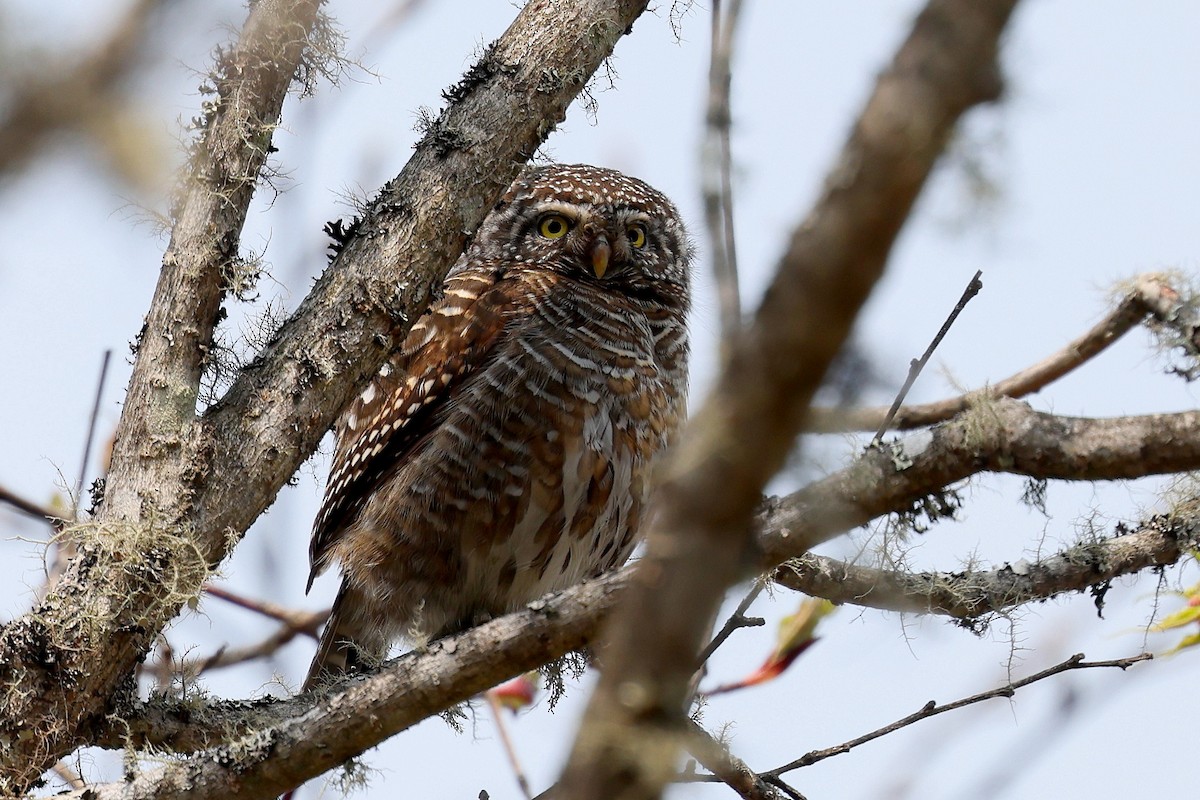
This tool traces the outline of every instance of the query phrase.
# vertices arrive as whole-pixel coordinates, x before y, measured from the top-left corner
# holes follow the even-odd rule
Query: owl
[[[304,688],[377,663],[401,637],[417,643],[454,633],[623,564],[635,546],[654,464],[685,417],[691,245],[677,210],[665,196],[641,181],[613,170],[583,165],[554,165],[528,170],[507,190],[451,270],[433,306],[414,324],[401,347],[341,417],[328,487],[311,535],[309,584],[336,561],[343,580]]]

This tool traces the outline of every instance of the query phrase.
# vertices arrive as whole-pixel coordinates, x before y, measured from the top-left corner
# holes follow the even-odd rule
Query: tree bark
[[[432,124],[401,175],[388,184],[352,228],[341,253],[294,315],[219,402],[197,417],[197,393],[240,229],[287,87],[300,61],[320,3],[264,0],[255,4],[240,45],[221,56],[219,91],[191,165],[191,174],[141,341],[114,452],[105,502],[96,521],[74,532],[81,552],[42,603],[0,633],[0,792],[24,792],[60,757],[90,740],[158,631],[201,586],[209,567],[220,562],[318,443],[340,410],[398,343],[491,205],[558,122],[586,82],[645,8],[645,0],[533,0],[448,95],[448,107]]]

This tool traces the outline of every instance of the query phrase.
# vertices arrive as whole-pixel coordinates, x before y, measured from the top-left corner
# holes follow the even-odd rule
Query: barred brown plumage
[[[685,416],[690,243],[676,208],[656,189],[616,171],[583,165],[560,165],[527,170],[508,190],[450,272],[440,297],[410,331],[401,348],[340,419],[333,467],[312,535],[310,583],[335,560],[341,564],[343,582],[304,687],[382,659],[393,641],[449,634],[624,563],[634,547],[653,464]]]

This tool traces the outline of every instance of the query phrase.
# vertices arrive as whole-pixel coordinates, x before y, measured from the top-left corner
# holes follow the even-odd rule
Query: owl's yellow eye
[[[630,226],[627,232],[628,239],[631,246],[636,249],[644,247],[646,243],[646,232],[644,227],[638,223]]]
[[[567,218],[559,214],[549,214],[542,218],[538,225],[538,231],[541,236],[550,239],[559,239],[566,235],[570,228],[570,224]]]

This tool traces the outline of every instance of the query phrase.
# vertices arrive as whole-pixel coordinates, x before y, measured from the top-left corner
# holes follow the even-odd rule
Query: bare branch
[[[1200,547],[1200,528],[1190,518],[1171,515],[1151,518],[1140,529],[1129,532],[1121,530],[1110,539],[1081,543],[1033,563],[1017,563],[990,570],[909,573],[858,566],[811,554],[787,562],[773,572],[773,579],[782,586],[836,602],[902,612],[942,614],[963,620],[972,620],[1030,602],[1045,600],[1067,592],[1080,591],[1150,567],[1176,564],[1185,554]]]
[[[1200,412],[1099,419],[1064,417],[1036,412],[1020,401],[1000,398],[976,407],[948,423],[868,451],[847,468],[802,489],[782,501],[770,501],[760,520],[763,570],[803,554],[816,545],[894,509],[905,509],[958,481],[985,470],[1040,478],[1089,481],[1127,479],[1200,469]]]
[[[211,105],[202,136],[193,151],[187,188],[176,209],[177,219],[141,340],[116,439],[100,522],[108,531],[168,527],[168,536],[150,535],[157,547],[131,542],[134,552],[104,564],[104,546],[84,546],[33,613],[6,626],[0,639],[0,676],[8,687],[0,711],[0,732],[17,745],[0,749],[0,792],[21,793],[62,755],[82,742],[81,730],[90,716],[103,713],[108,697],[193,587],[179,587],[173,578],[202,579],[204,562],[186,537],[197,525],[189,516],[194,473],[196,392],[224,291],[223,271],[236,255],[239,235],[283,100],[315,21],[319,0],[264,0],[254,5],[239,46],[226,53],[219,70],[218,100]],[[79,701],[64,702],[62,688],[68,673]]]
[[[1150,315],[1158,324],[1172,324],[1180,308],[1180,295],[1170,284],[1168,278],[1154,273],[1134,278],[1132,289],[1126,293],[1113,311],[1082,336],[1040,362],[997,383],[954,398],[934,403],[900,408],[889,425],[894,430],[912,429],[942,422],[968,408],[982,397],[995,396],[1019,398],[1036,392],[1093,359]],[[805,427],[813,432],[868,431],[877,429],[886,418],[889,409],[879,407],[856,409],[814,408]]]
[[[909,372],[905,381],[887,412],[872,440],[872,445],[878,445],[912,386],[937,347],[968,302],[981,290],[983,285],[981,281],[982,271],[977,271],[957,303],[921,357],[911,361]]]
[[[79,512],[83,502],[82,498],[85,480],[96,433],[96,426],[110,361],[112,353],[112,349],[105,349],[89,420],[79,472],[74,489],[75,519],[79,520]]]
[[[727,620],[720,631],[716,634],[700,654],[698,660],[700,664],[704,664],[711,656],[729,637],[736,630],[747,627],[758,627],[765,624],[763,618],[746,618],[745,613],[757,598],[765,587],[764,583],[756,582],[754,586],[747,594]]]
[[[237,606],[273,619],[282,623],[277,630],[257,643],[242,648],[230,648],[223,646],[209,657],[184,659],[171,669],[192,679],[202,673],[239,664],[269,656],[291,641],[299,634],[316,640],[319,628],[327,620],[330,613],[329,609],[314,612],[288,608],[268,601],[251,599],[210,583],[204,586],[205,594],[219,598]]]
[[[57,513],[46,507],[14,493],[0,485],[0,503],[6,504],[27,515],[44,521],[56,528],[61,527],[66,521]]]
[[[448,639],[437,648],[453,651],[469,665],[472,657],[490,658],[492,671],[479,681],[487,688],[537,665],[527,660],[508,661],[510,652],[526,652],[528,648],[548,648],[546,658],[558,657],[594,635],[595,628],[630,574],[630,568],[535,604],[536,610],[505,619],[505,628],[479,628],[481,639]],[[201,706],[189,703],[173,711],[173,706],[156,703],[120,710],[108,731],[93,743],[113,747],[153,745],[187,753],[229,742],[229,735],[294,726],[298,717],[313,716],[310,699],[300,699],[260,704],[230,703]],[[929,482],[949,456],[947,449],[930,448],[912,455],[911,466],[897,474],[891,458],[876,450],[869,451],[841,473],[769,505],[760,518],[764,559],[779,558],[768,569],[786,558],[792,541],[821,541],[842,532],[822,527],[831,523],[806,511],[812,507],[858,507],[865,473],[883,469],[878,462],[886,463],[895,481],[915,475],[922,476],[910,492],[936,491],[936,483]],[[1077,570],[1072,570],[1073,553],[1033,565],[1030,576],[1053,576],[1055,570],[1080,582],[1091,568],[1096,584],[1133,568],[1139,560],[1146,566],[1169,564],[1192,548],[1200,526],[1189,506],[1182,505],[1178,516],[1153,522],[1144,529],[1092,548]],[[382,681],[377,693],[388,694],[391,680],[407,680],[406,690],[420,708],[396,710],[401,727],[478,693],[472,672],[430,672],[422,654],[411,654],[366,682]],[[904,510],[911,501],[906,493],[879,492],[893,506],[872,508],[877,515]],[[347,732],[324,722],[321,735],[340,742]],[[1066,438],[1061,449],[1080,453],[1081,441]],[[1171,438],[1171,428],[1147,423],[1145,431],[1158,431]],[[397,731],[380,722],[379,737],[366,747]],[[789,586],[788,567],[782,567],[776,577]],[[329,700],[328,709],[343,708],[335,693]],[[820,585],[793,587],[824,595]],[[1017,401],[1001,403],[1034,414]],[[354,727],[356,717],[341,717],[341,724]],[[1006,443],[1002,448],[1019,450],[1029,445]],[[852,572],[849,586],[864,576]],[[831,578],[811,577],[827,586]],[[1055,576],[1047,580],[1061,584],[1065,579]],[[1193,457],[1200,466],[1200,445]],[[425,684],[415,675],[424,675],[432,684]],[[316,727],[301,735],[318,735]],[[875,590],[887,598],[886,587]],[[960,420],[943,427],[962,425]],[[537,625],[525,624],[532,617]],[[552,643],[541,642],[548,635]]]
[[[918,711],[879,729],[830,748],[810,752],[801,758],[772,770],[763,775],[778,776],[789,771],[808,766],[832,756],[843,754],[860,745],[888,734],[919,721],[950,711],[991,699],[1012,697],[1018,689],[1061,673],[1073,670],[1104,668],[1117,668],[1124,670],[1137,663],[1153,659],[1152,653],[1145,653],[1128,658],[1104,661],[1086,662],[1083,654],[1076,654],[1065,661],[1035,674],[990,691],[980,693],[954,702],[939,706],[934,701],[930,701]]]
[[[102,512],[104,518],[135,521],[156,513],[179,523],[190,509],[173,500],[176,493],[196,484],[189,471],[195,468],[197,391],[211,346],[219,308],[228,290],[246,214],[275,129],[286,92],[298,68],[310,32],[315,25],[320,0],[275,0],[254,5],[237,48],[220,56],[214,72],[216,99],[207,106],[204,128],[191,153],[186,186],[174,209],[175,222],[152,303],[137,348],[137,356],[117,434]]]
[[[702,149],[702,192],[704,201],[705,223],[709,234],[713,272],[717,287],[722,347],[727,350],[741,325],[742,318],[734,232],[730,130],[732,122],[730,96],[733,42],[742,6],[742,0],[731,0],[725,12],[718,0],[711,9],[711,29],[709,86],[705,133]]]
[[[93,800],[186,797],[192,800],[224,798],[236,787],[240,798],[272,797],[328,770],[427,717],[590,642],[604,613],[614,605],[616,592],[628,579],[628,568],[536,602],[526,610],[509,615],[388,662],[378,673],[337,683],[330,690],[279,700],[202,704],[159,701],[116,709],[100,745],[111,746],[154,744],[185,753],[215,747],[208,755],[173,764],[122,783],[91,787]]]
[[[319,618],[317,626],[329,612],[312,612],[288,608],[272,602],[248,598],[217,585],[209,583],[204,585],[204,593],[218,598],[242,608],[258,613],[281,622],[299,631],[313,635],[313,618]]]
[[[329,617],[329,610],[317,612],[299,612],[294,622],[282,624],[276,631],[255,644],[239,648],[223,647],[209,657],[186,659],[172,668],[174,672],[193,678],[199,674],[248,662],[272,655],[299,635],[305,635],[311,638],[317,638],[316,632]]]
[[[253,735],[254,741],[289,742],[302,739],[304,744],[287,744],[298,760],[308,759],[308,746],[323,754],[327,749],[336,763],[429,715],[462,701],[485,689],[592,640],[601,620],[628,579],[632,567],[534,603],[530,609],[439,643],[426,652],[409,654],[387,665],[380,673],[339,685],[314,708],[311,696],[254,703],[172,704],[163,701],[117,709],[97,743],[110,747],[153,745],[186,753],[232,743],[231,737]],[[851,477],[881,456],[873,449],[840,475],[774,503],[761,515],[765,556],[783,558],[786,549],[771,541],[792,539],[781,520],[806,518],[804,508],[814,502],[847,508],[858,503],[862,484]],[[1195,504],[1180,504],[1176,516],[1153,527],[1164,540],[1146,566],[1163,563],[1172,538],[1178,540],[1175,548],[1182,556],[1200,528]],[[934,474],[945,453],[935,448],[914,455],[912,465],[898,476]],[[227,767],[245,775],[258,774],[257,758],[268,759],[269,752],[256,750],[253,757],[238,749],[239,757]],[[1151,528],[1112,540],[1113,545],[1133,553],[1146,548]],[[165,791],[176,778],[164,773],[137,779],[149,797],[155,784]],[[905,496],[882,493],[896,505],[876,512],[881,514],[906,508]],[[813,528],[795,528],[796,539],[833,535]],[[363,717],[374,720],[370,737],[359,731]],[[357,708],[361,702],[364,716],[342,713],[342,709]],[[1068,439],[1062,447],[1078,451],[1078,443]],[[218,785],[229,776],[208,775]],[[291,773],[280,782],[308,777]],[[1095,580],[1102,582],[1109,577],[1102,568]],[[1104,451],[1106,443],[1088,438]],[[1105,549],[1110,556],[1121,551]]]
[[[751,541],[751,519],[765,485],[787,459],[814,394],[884,266],[893,243],[956,122],[970,106],[997,98],[1002,87],[995,59],[999,37],[1016,2],[930,1],[868,101],[815,208],[797,229],[752,325],[736,338],[714,392],[691,421],[661,474],[665,477],[651,509],[646,554],[608,635],[607,665],[589,705],[561,784],[571,798],[656,798],[673,774],[695,662],[725,589],[741,577]]]
[[[729,748],[693,721],[689,720],[688,727],[689,738],[686,745],[688,749],[711,774],[712,778],[728,785],[737,795],[745,800],[783,800],[783,795],[773,786],[767,783],[743,761],[734,755]],[[710,776],[695,776],[701,779]]]

